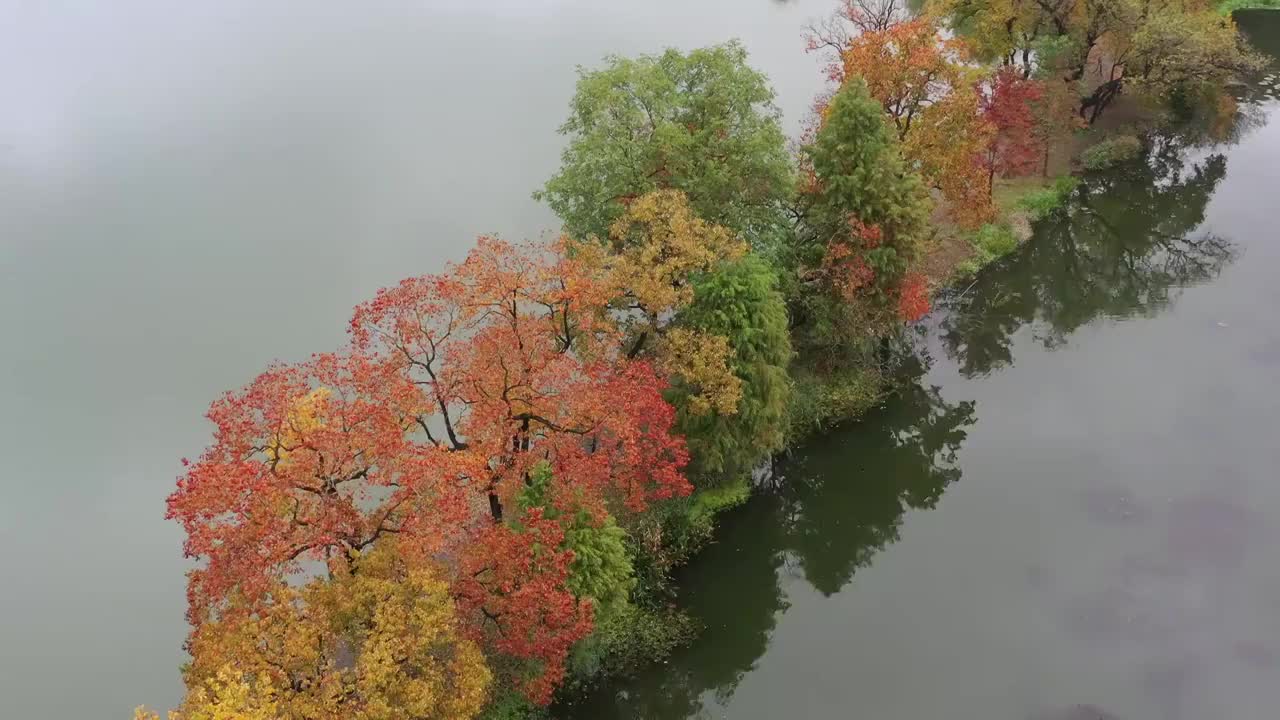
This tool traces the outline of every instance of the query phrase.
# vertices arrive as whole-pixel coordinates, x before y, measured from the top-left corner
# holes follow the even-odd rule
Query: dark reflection
[[[806,581],[826,596],[839,591],[878,551],[899,538],[899,527],[906,509],[933,508],[947,486],[961,477],[955,457],[974,418],[974,402],[947,403],[937,387],[919,383],[926,367],[919,357],[912,357],[905,371],[915,377],[885,408],[849,430],[822,438],[781,468],[783,479],[779,492],[790,553]]]
[[[1280,12],[1261,10],[1235,12],[1233,18],[1240,29],[1255,49],[1276,60],[1269,71],[1263,73],[1261,78],[1256,79],[1245,88],[1245,98],[1255,101],[1272,100],[1280,99]]]
[[[1234,257],[1234,247],[1226,238],[1195,230],[1202,224],[1209,199],[1226,172],[1226,158],[1219,153],[1191,163],[1176,135],[1154,136],[1144,157],[1114,170],[1087,176],[1065,210],[1038,224],[1035,237],[1002,266],[980,276],[940,322],[942,344],[966,376],[982,375],[1012,363],[1012,335],[1026,325],[1046,348],[1060,347],[1071,333],[1098,317],[1152,316],[1168,305],[1180,288],[1213,278]]]
[[[864,421],[828,435],[798,452],[795,459],[780,462],[774,480],[760,490],[749,504],[723,518],[714,542],[681,574],[682,605],[706,626],[698,641],[666,662],[561,710],[557,717],[674,719],[702,717],[708,704],[725,705],[768,647],[777,620],[788,608],[784,584],[800,578],[827,596],[838,591],[880,550],[898,539],[899,528],[907,509],[933,507],[949,484],[960,478],[956,455],[974,418],[973,402],[947,403],[936,388],[919,383],[928,365],[921,357],[910,357],[903,365],[903,390]]]
[[[554,716],[587,720],[602,718],[670,719],[702,717],[706,702],[726,703],[741,681],[767,649],[778,617],[789,607],[778,578],[785,561],[785,538],[778,518],[780,505],[776,496],[765,493],[722,520],[714,543],[705,549],[680,577],[683,590],[680,602],[705,627],[695,643],[674,654],[669,660],[642,671],[638,676],[606,688],[572,706],[561,709]]]

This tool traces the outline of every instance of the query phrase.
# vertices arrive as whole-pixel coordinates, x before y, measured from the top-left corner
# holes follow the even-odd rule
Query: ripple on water
[[[1144,522],[1150,515],[1150,510],[1136,499],[1130,490],[1119,485],[1097,484],[1084,487],[1081,500],[1086,514],[1091,521],[1101,525],[1134,524]]]

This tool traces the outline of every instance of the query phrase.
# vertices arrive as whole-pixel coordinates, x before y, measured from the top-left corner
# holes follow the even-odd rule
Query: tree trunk
[[[1090,125],[1097,120],[1108,105],[1119,94],[1123,84],[1123,78],[1118,78],[1106,82],[1100,85],[1088,96],[1082,100],[1079,112],[1080,118],[1086,118]]]

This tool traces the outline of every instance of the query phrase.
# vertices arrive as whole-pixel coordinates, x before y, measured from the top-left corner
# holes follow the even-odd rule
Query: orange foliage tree
[[[668,384],[648,362],[628,358],[622,351],[622,332],[607,310],[613,288],[596,265],[553,246],[519,246],[483,237],[467,259],[444,273],[407,279],[356,308],[351,324],[352,345],[345,353],[316,355],[300,365],[272,367],[243,390],[223,397],[210,408],[215,443],[186,471],[168,502],[168,515],[184,525],[186,554],[203,562],[189,578],[189,616],[198,637],[203,625],[253,617],[279,604],[286,579],[327,569],[331,579],[359,570],[361,555],[390,539],[422,559],[448,559],[450,592],[459,604],[465,628],[494,651],[521,661],[518,681],[531,699],[545,703],[562,674],[569,647],[591,631],[592,603],[571,593],[567,582],[573,553],[561,549],[565,531],[535,509],[509,512],[535,465],[546,464],[556,485],[551,494],[574,498],[575,508],[603,523],[611,506],[641,511],[650,501],[687,494],[685,442],[672,432],[676,412],[662,395]]]
[[[989,182],[984,160],[993,130],[981,113],[975,70],[964,63],[966,49],[961,41],[943,38],[931,20],[923,17],[889,24],[882,29],[871,28],[847,39],[839,49],[840,62],[830,74],[842,85],[854,77],[863,78],[871,95],[880,102],[895,127],[907,159],[917,167],[929,185],[939,190],[950,206],[951,215],[965,227],[975,227],[992,218]]]

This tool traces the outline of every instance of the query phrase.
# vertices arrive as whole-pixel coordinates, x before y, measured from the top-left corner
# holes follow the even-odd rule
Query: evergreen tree
[[[904,163],[896,134],[888,124],[880,103],[871,97],[863,80],[854,78],[832,97],[813,142],[803,149],[809,177],[801,196],[805,224],[797,236],[794,261],[801,281],[795,309],[804,344],[846,350],[887,331],[907,315],[903,308],[920,287],[910,271],[926,235],[930,201],[919,175]]]
[[[716,412],[693,413],[676,397],[678,431],[685,435],[691,452],[691,474],[705,482],[708,475],[733,481],[781,447],[790,387],[786,371],[792,355],[785,304],[772,269],[756,255],[749,255],[724,265],[696,281],[694,302],[680,315],[679,323],[708,335],[728,338],[731,369],[741,381],[741,398],[732,414]],[[679,395],[684,391],[677,385],[673,393]]]

